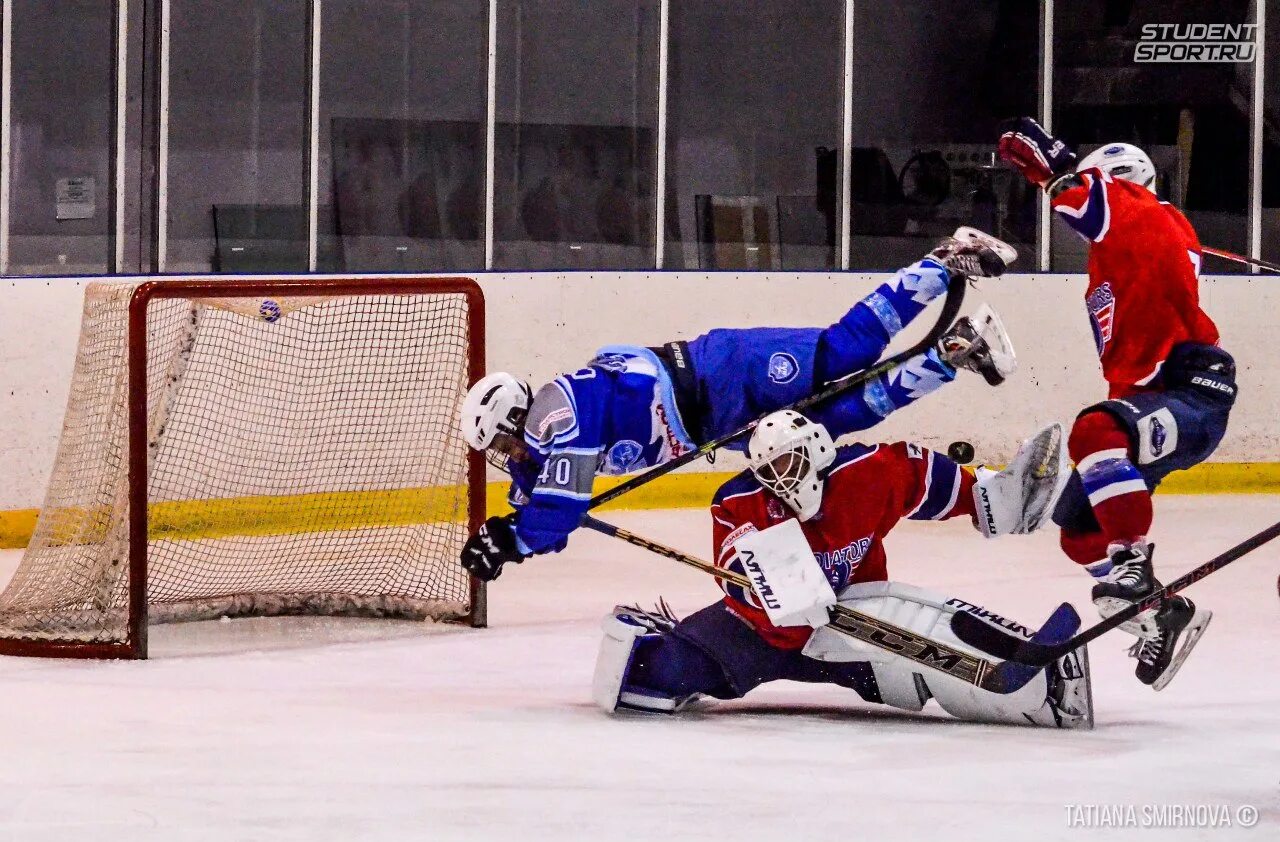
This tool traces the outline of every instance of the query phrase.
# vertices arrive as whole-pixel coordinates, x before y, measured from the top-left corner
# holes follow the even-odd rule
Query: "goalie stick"
[[[994,693],[1005,694],[1017,691],[1034,677],[1041,669],[1008,662],[993,663],[981,657],[960,651],[932,639],[839,604],[830,609],[830,626],[851,637]],[[751,580],[745,575],[725,569],[587,515],[581,525],[679,562],[749,590],[753,589]],[[1070,603],[1063,603],[1031,638],[1046,646],[1065,639],[1079,627],[1079,617]],[[974,617],[975,622],[986,625]]]
[[[936,322],[924,338],[904,351],[886,358],[870,368],[829,384],[821,390],[782,409],[788,409],[802,413],[811,407],[840,395],[890,370],[899,364],[934,347],[958,315],[965,296],[967,276],[955,272],[950,279],[941,312]],[[593,509],[608,503],[629,492],[751,433],[761,419],[755,419],[745,425],[638,475],[591,498],[587,508]]]
[[[1140,602],[1135,603],[1067,640],[1055,643],[1019,640],[961,611],[952,616],[952,631],[967,644],[1006,659],[1006,663],[1018,663],[1030,668],[1041,668],[1132,619],[1144,611],[1155,608],[1172,595],[1280,536],[1280,521],[1211,559],[1203,563]]]

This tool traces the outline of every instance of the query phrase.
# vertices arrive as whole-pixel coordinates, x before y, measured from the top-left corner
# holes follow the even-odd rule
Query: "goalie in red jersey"
[[[1155,196],[1156,171],[1149,157],[1139,148],[1122,142],[1105,145],[1082,160],[1030,118],[1023,118],[999,139],[999,154],[1050,195],[1054,214],[1090,243],[1086,303],[1110,399],[1084,409],[1075,420],[1068,447],[1077,467],[1054,513],[1064,552],[1097,578],[1092,599],[1106,617],[1160,589],[1151,565],[1152,492],[1169,473],[1202,463],[1221,442],[1237,392],[1234,358],[1219,346],[1218,329],[1200,307],[1198,289],[1202,249],[1192,226],[1178,209]],[[1121,626],[1140,638],[1134,648],[1137,678],[1159,690],[1169,683],[1212,616],[1179,594]]]
[[[912,444],[835,446],[824,426],[788,409],[762,418],[747,446],[751,467],[720,486],[711,508],[716,566],[744,573],[744,556],[757,565],[766,553],[793,562],[828,599],[779,618],[779,593],[767,585],[750,590],[722,581],[725,598],[678,621],[667,612],[618,607],[605,618],[593,689],[594,699],[607,711],[626,709],[673,713],[697,696],[736,700],[764,682],[783,680],[832,684],[854,690],[865,700],[918,712],[931,697],[950,715],[967,720],[1073,728],[1092,726],[1087,657],[1083,647],[1039,672],[1027,685],[1008,695],[994,693],[832,630],[826,607],[833,602],[904,627],[952,647],[985,656],[953,635],[949,618],[964,610],[998,623],[1007,633],[1030,637],[1025,626],[993,616],[969,602],[889,580],[883,538],[902,518],[933,521],[966,516],[986,535],[1027,533],[1046,523],[1067,476],[1062,426],[1051,424],[1027,442],[1006,470],[969,472],[945,456]],[[758,591],[774,597],[767,606]]]

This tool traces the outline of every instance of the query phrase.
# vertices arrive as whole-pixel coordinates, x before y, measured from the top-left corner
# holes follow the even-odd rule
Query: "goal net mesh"
[[[309,613],[458,618],[468,611],[469,581],[456,560],[469,531],[468,460],[454,418],[469,377],[469,307],[465,294],[428,292],[297,299],[152,299],[146,313],[149,513],[147,596],[152,622],[247,614]],[[89,285],[73,379],[55,466],[33,538],[13,579],[0,595],[0,638],[115,643],[126,636],[129,568],[128,325],[132,283]]]

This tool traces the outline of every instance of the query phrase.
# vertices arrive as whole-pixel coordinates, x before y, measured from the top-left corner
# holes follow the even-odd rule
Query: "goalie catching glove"
[[[1000,472],[980,466],[975,473],[976,481],[973,489],[978,529],[988,538],[1006,534],[1026,534],[1036,531],[1049,519],[1070,475],[1064,444],[1065,440],[1061,424],[1055,422],[1044,427],[1023,443],[1010,465]]]

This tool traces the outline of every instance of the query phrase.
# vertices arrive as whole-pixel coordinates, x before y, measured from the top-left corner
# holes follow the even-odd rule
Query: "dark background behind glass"
[[[659,0],[500,0],[497,24],[494,268],[503,269],[633,269],[654,267],[658,201],[663,205],[663,268],[824,270],[840,266],[841,187],[848,172],[851,269],[884,270],[903,266],[961,223],[991,230],[1018,246],[1029,269],[1037,250],[1039,196],[992,158],[1001,120],[1039,109],[1041,4],[1022,0],[856,0],[849,91],[844,90],[846,0],[706,0],[670,3],[666,138],[658,136]],[[319,71],[317,268],[322,271],[473,271],[484,267],[489,0],[323,0]],[[308,254],[312,0],[172,0],[167,270],[305,272]],[[1132,54],[1144,23],[1251,22],[1257,0],[1058,0],[1054,22],[1053,129],[1083,153],[1115,139],[1146,146],[1160,169],[1160,194],[1184,208],[1206,244],[1246,251],[1253,68],[1250,64],[1135,64]],[[106,273],[115,265],[115,3],[105,0],[13,1],[10,273]],[[130,0],[121,271],[153,269],[159,0]],[[1273,8],[1263,103],[1263,256],[1280,259],[1280,9]],[[1050,225],[1053,269],[1082,270],[1086,246],[1057,223]],[[70,212],[56,201],[60,181],[93,194]],[[657,145],[666,142],[666,195],[657,197]],[[842,150],[844,95],[852,101],[850,150]],[[1208,271],[1239,271],[1238,266],[1207,261]]]
[[[495,268],[652,268],[655,262],[653,198],[656,175],[657,65],[659,46],[659,8],[656,0],[526,0],[500,0],[499,5],[495,185]]]
[[[323,271],[430,271],[482,269],[484,265],[484,176],[487,58],[487,0],[327,0],[322,25],[319,159],[320,233],[319,268]]]
[[[841,136],[844,0],[813,0],[798,8],[765,0],[702,0],[696,3],[672,3],[668,114],[665,269],[827,269],[836,266],[836,190]],[[819,169],[825,169],[826,185],[820,184]]]
[[[114,6],[100,0],[13,0],[12,72],[10,273],[17,274],[101,274],[109,271],[112,249],[112,208],[114,200],[112,134],[115,121],[114,64]],[[91,179],[93,202],[87,218],[58,218],[56,192],[59,179]]]
[[[1252,64],[1208,64],[1134,63],[1134,51],[1144,23],[1250,23],[1253,17],[1249,0],[1182,0],[1165,4],[1129,0],[1089,0],[1055,6],[1054,130],[1082,155],[1109,142],[1129,142],[1144,147],[1158,168],[1158,194],[1183,209],[1204,243],[1239,252],[1246,250],[1248,182],[1249,112]],[[1052,269],[1064,271],[1084,271],[1088,244],[1061,225],[1052,226]],[[1237,271],[1241,268],[1210,259],[1204,264],[1206,272]]]
[[[168,210],[168,271],[307,271],[307,203],[306,199],[309,52],[307,35],[310,4],[305,0],[172,0],[171,15]]]

